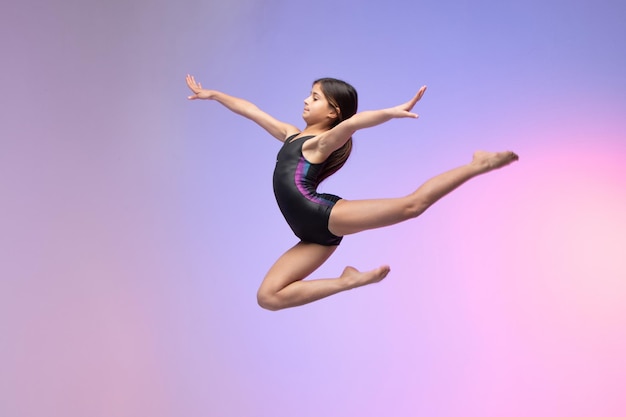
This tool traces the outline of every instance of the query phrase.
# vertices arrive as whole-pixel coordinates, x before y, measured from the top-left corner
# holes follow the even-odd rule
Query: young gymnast
[[[324,78],[314,82],[310,94],[304,101],[303,119],[306,125],[304,130],[277,120],[250,102],[218,91],[205,89],[191,76],[187,74],[186,81],[193,94],[187,98],[214,100],[235,113],[252,120],[284,144],[278,154],[274,175],[274,192],[281,211],[294,233],[302,240],[281,256],[269,270],[258,290],[257,297],[259,305],[265,309],[276,310],[303,305],[346,290],[381,281],[390,272],[390,267],[385,265],[370,271],[362,272],[351,266],[346,267],[338,278],[304,280],[326,261],[336,249],[344,236],[366,230],[392,225],[418,216],[438,200],[471,178],[509,164],[518,159],[516,154],[509,151],[496,153],[476,151],[471,162],[434,177],[427,181],[408,196],[398,198],[349,201],[333,195],[316,193],[319,183],[342,167],[350,154],[353,134],[358,130],[378,125],[395,118],[418,118],[411,110],[427,90],[424,85],[409,102],[391,108],[357,113],[357,93],[351,85],[336,79]]]

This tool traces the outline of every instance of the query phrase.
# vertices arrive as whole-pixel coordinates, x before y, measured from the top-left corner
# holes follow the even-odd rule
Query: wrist
[[[215,100],[220,101],[220,97],[224,95],[218,91],[214,90],[206,90],[206,99],[211,100]]]

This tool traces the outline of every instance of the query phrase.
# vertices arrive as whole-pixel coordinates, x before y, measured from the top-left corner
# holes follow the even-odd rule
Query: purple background
[[[624,416],[626,376],[626,75],[626,7],[622,1],[353,1],[119,1],[25,0],[3,5],[0,20],[2,67],[0,78],[0,415],[5,417],[400,416]],[[332,76],[350,81],[359,91],[362,110],[392,106],[407,100],[424,83],[430,88],[416,109],[420,120],[400,120],[356,134],[354,158],[321,189],[351,199],[399,196],[408,193],[428,177],[469,160],[474,149],[516,150],[520,163],[469,183],[413,222],[349,237],[316,276],[335,276],[348,264],[367,270],[388,262],[393,272],[380,284],[349,292],[300,308],[271,314],[256,306],[255,291],[267,269],[295,240],[272,199],[271,174],[279,143],[250,123],[209,102],[188,102],[184,77],[189,71],[208,87],[245,97],[280,119],[299,125],[303,102],[315,77]]]

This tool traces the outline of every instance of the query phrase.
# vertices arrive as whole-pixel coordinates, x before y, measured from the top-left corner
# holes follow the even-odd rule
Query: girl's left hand
[[[213,94],[212,90],[203,89],[200,83],[196,81],[194,77],[190,75],[186,75],[186,81],[187,85],[194,94],[187,98],[191,100],[198,99],[211,99]]]
[[[413,98],[407,102],[401,105],[397,106],[393,108],[395,114],[394,115],[395,118],[418,118],[418,114],[410,112],[415,105],[423,96],[427,88],[426,86],[422,86]]]

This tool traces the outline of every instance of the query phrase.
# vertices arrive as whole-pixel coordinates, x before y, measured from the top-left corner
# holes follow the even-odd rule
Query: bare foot
[[[499,152],[476,151],[473,156],[472,164],[480,166],[484,173],[486,172],[503,167],[519,159],[518,155],[511,151]]]
[[[370,284],[379,282],[386,277],[390,270],[390,266],[382,266],[373,270],[364,272],[358,271],[355,267],[348,266],[344,270],[340,278],[345,279],[349,284],[350,289]]]

